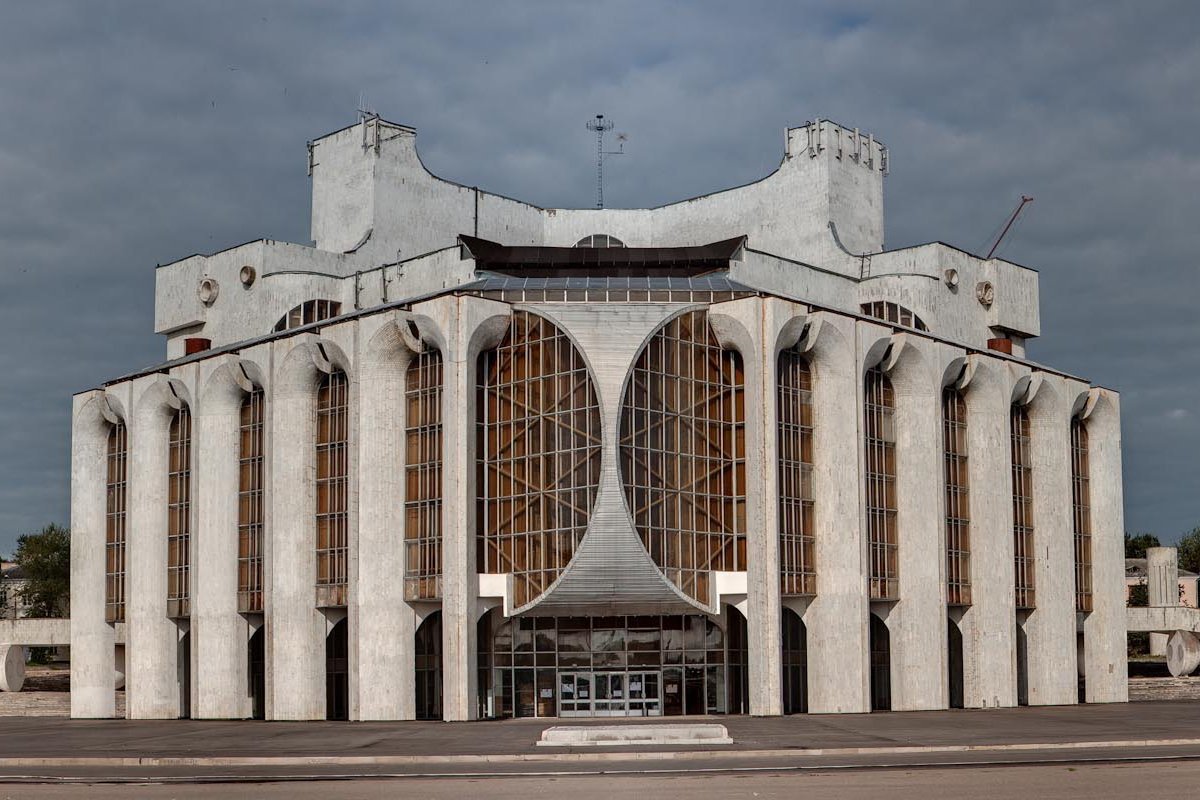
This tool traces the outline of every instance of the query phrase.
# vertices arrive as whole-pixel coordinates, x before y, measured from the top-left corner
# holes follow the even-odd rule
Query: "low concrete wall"
[[[1128,683],[1129,687],[1129,698],[1131,702],[1142,701],[1163,701],[1200,700],[1200,676],[1177,678],[1130,678]]]

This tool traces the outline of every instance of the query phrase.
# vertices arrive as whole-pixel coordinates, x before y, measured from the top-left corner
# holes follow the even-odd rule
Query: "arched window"
[[[594,234],[581,239],[573,246],[577,248],[588,248],[625,247],[624,243],[615,237],[607,234]]]
[[[106,565],[105,619],[108,623],[125,622],[127,474],[127,430],[124,422],[119,420],[108,429],[106,460],[106,537],[105,543]]]
[[[264,495],[263,467],[264,463],[264,392],[257,388],[243,397],[239,412],[238,564],[238,611],[244,613],[263,612],[263,517]]]
[[[437,350],[427,349],[412,358],[406,372],[405,545],[405,600],[435,599],[441,597],[442,495],[442,396],[443,364],[441,354]]]
[[[332,318],[340,314],[341,303],[336,301],[320,299],[307,301],[293,308],[278,321],[274,327],[274,331],[278,332],[295,328]]]
[[[898,600],[898,548],[895,435],[894,425],[895,405],[892,383],[880,368],[876,367],[867,371],[865,378],[865,405],[864,414],[865,448],[866,515],[870,566],[870,600]]]
[[[1090,480],[1088,431],[1085,423],[1076,417],[1071,424],[1073,529],[1074,534],[1076,605],[1078,611],[1087,612],[1092,611],[1092,542],[1090,518]]]
[[[1033,497],[1030,420],[1027,408],[1022,405],[1013,405],[1011,411],[1011,462],[1012,466],[1015,587],[1016,608],[1021,611],[1036,608],[1034,557],[1034,527],[1032,503]]]
[[[778,418],[779,482],[779,511],[781,591],[784,595],[812,595],[816,593],[816,573],[815,569],[812,472],[813,466],[813,411],[811,371],[807,360],[793,349],[781,352],[778,361]]]
[[[345,373],[339,370],[329,373],[321,382],[317,391],[315,448],[316,452],[316,528],[317,606],[322,607],[340,607],[346,605],[348,572],[348,382]]]
[[[961,391],[953,388],[943,390],[943,427],[945,494],[945,526],[947,569],[947,605],[952,606],[967,606],[971,604],[970,525],[967,431],[967,406]]]
[[[912,328],[921,331],[927,331],[928,327],[922,319],[909,309],[894,302],[884,301],[876,301],[860,304],[860,311],[865,315],[890,323]]]
[[[656,565],[685,594],[703,603],[710,604],[710,572],[746,570],[746,497],[743,366],[739,353],[723,349],[711,330],[705,311],[691,311],[671,319],[650,338],[635,362],[624,397],[620,435],[620,456],[626,498],[637,532]]]
[[[497,347],[480,355],[478,378],[478,455],[480,466],[477,556],[481,571],[514,575],[514,607],[519,608],[536,599],[554,582],[569,563],[583,537],[598,488],[600,473],[601,427],[598,400],[584,360],[565,333],[546,318],[518,310],[511,315],[508,332]]]
[[[190,539],[191,419],[189,409],[185,404],[173,415],[169,430],[167,533],[168,552],[167,565],[167,617],[178,618],[190,616]]]

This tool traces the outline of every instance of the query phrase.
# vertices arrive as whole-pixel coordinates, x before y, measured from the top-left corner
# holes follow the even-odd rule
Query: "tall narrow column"
[[[1076,703],[1078,699],[1077,633],[1074,587],[1074,556],[1072,513],[1070,418],[1071,402],[1076,392],[1065,380],[1046,374],[1030,405],[1034,535],[1035,607],[1026,623],[1028,662],[1028,697],[1030,705],[1059,705]]]
[[[443,714],[446,721],[471,720],[478,716],[477,687],[477,610],[478,578],[476,566],[475,440],[477,359],[483,350],[496,344],[503,335],[510,312],[509,305],[467,296],[445,296],[414,306],[413,315],[426,318],[428,329],[436,336],[443,355],[443,546],[442,619],[443,641],[442,660]]]
[[[1092,537],[1093,609],[1084,622],[1085,642],[1084,659],[1086,702],[1125,702],[1129,699],[1126,671],[1126,610],[1124,568],[1124,529],[1119,396],[1107,389],[1092,389],[1097,398],[1091,413],[1085,421],[1089,429],[1090,496]],[[1177,577],[1170,587],[1173,601],[1178,604]],[[1174,552],[1170,562],[1178,567]]]
[[[807,322],[803,307],[777,298],[749,298],[717,304],[710,309],[709,321],[724,347],[738,350],[742,356],[745,386],[747,545],[747,620],[749,707],[751,715],[782,715],[782,676],[781,581],[779,535],[777,361],[781,349],[795,345]]]
[[[364,344],[360,360],[358,476],[359,496],[357,551],[357,580],[348,611],[352,630],[357,631],[350,644],[357,675],[351,682],[351,719],[360,720],[414,719],[415,715],[414,655],[415,614],[404,598],[405,498],[405,370],[418,343],[407,330],[407,317],[398,312],[360,320],[360,337]]]
[[[274,372],[266,400],[269,447],[268,527],[266,627],[267,717],[276,720],[311,720],[324,718],[326,703],[325,670],[326,619],[315,606],[315,395],[321,372],[315,364],[317,338],[310,335],[277,341]]]
[[[71,480],[71,595],[74,599],[71,617],[71,715],[75,718],[107,718],[115,716],[114,629],[106,620],[106,460],[108,435],[114,415],[102,391],[91,391],[73,397]]]
[[[857,358],[855,322],[843,316],[815,312],[809,322],[821,325],[809,354],[813,375],[814,456],[813,479],[817,592],[804,615],[807,637],[809,710],[814,713],[854,713],[870,711],[868,635],[868,603],[862,499],[862,470],[860,456],[862,405],[862,375]]]
[[[1014,622],[1015,612],[1012,517],[1012,480],[1010,460],[1010,407],[1012,378],[1004,362],[974,354],[974,370],[965,391],[967,414],[968,481],[970,521],[971,606],[964,612],[961,624],[963,645],[964,705],[969,708],[1016,706],[1017,700]]]
[[[239,414],[241,400],[249,387],[235,356],[203,361],[202,390],[194,416],[194,471],[197,523],[192,541],[192,643],[200,669],[195,672],[196,703],[193,718],[227,719],[247,717],[251,714],[248,681],[246,621],[238,614],[238,502]]]
[[[1179,606],[1177,548],[1157,547],[1147,549],[1147,585],[1148,605],[1152,607]],[[1149,633],[1151,655],[1165,655],[1168,635],[1163,633]]]
[[[918,337],[903,336],[904,347],[890,373],[895,393],[896,489],[898,542],[899,598],[889,612],[887,622],[891,633],[893,710],[921,710],[947,708],[947,619],[945,611],[945,580],[943,451],[941,429],[941,380],[944,358],[940,345]],[[893,355],[901,337],[894,337]]]
[[[167,557],[168,433],[171,417],[181,404],[162,375],[154,375],[135,381],[133,387],[135,407],[129,429],[127,575],[127,619],[126,680],[127,714],[130,719],[162,719],[179,717],[182,709],[179,676],[179,629],[175,622],[167,617]]]

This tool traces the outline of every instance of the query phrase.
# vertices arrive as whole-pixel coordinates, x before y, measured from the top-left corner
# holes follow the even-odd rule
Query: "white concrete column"
[[[1124,572],[1124,534],[1120,415],[1119,395],[1107,389],[1092,389],[1096,401],[1085,421],[1089,434],[1089,449],[1092,552],[1093,609],[1084,621],[1085,702],[1128,702],[1126,612]],[[1173,598],[1178,602],[1176,581]]]
[[[1015,614],[1010,415],[1012,381],[1006,364],[978,353],[970,357],[974,369],[966,388],[972,603],[962,616],[964,705],[969,708],[1010,707],[1017,705],[1014,620]]]
[[[133,392],[137,400],[129,428],[127,562],[127,647],[126,655],[127,695],[127,716],[132,719],[162,719],[179,717],[182,711],[178,661],[179,625],[166,615],[167,576],[167,526],[169,425],[173,415],[182,402],[164,375],[151,375],[134,381]]]
[[[422,347],[407,325],[411,316],[402,311],[361,319],[360,339],[365,343],[359,362],[359,441],[358,454],[359,496],[357,564],[357,579],[348,610],[350,630],[357,633],[349,641],[357,676],[351,680],[350,717],[357,720],[411,719],[415,718],[414,637],[417,622],[412,609],[404,600],[405,407],[405,373],[415,348]]]
[[[803,616],[807,631],[809,711],[813,713],[854,713],[870,711],[868,627],[868,585],[866,579],[866,545],[862,503],[861,432],[863,381],[856,354],[857,329],[854,321],[840,315],[819,312],[810,315],[810,324],[819,325],[809,353],[813,378],[814,446],[813,482],[817,592]]]
[[[1028,697],[1030,705],[1059,705],[1076,703],[1078,699],[1077,630],[1074,591],[1074,552],[1072,510],[1070,415],[1072,401],[1077,392],[1060,377],[1045,374],[1030,404],[1034,534],[1035,609],[1031,612],[1025,626],[1028,646]]]
[[[71,477],[71,593],[73,600],[71,619],[71,715],[75,718],[108,718],[115,717],[114,628],[105,621],[106,579],[106,509],[107,437],[112,424],[108,418],[118,418],[102,391],[90,391],[73,397]]]
[[[754,297],[717,304],[710,308],[709,320],[723,347],[738,350],[743,360],[745,402],[747,537],[747,620],[749,707],[751,715],[782,715],[782,636],[778,490],[779,458],[778,454],[777,361],[781,350],[795,345],[805,329],[805,308],[781,299]]]
[[[238,575],[238,513],[241,401],[254,388],[240,367],[238,357],[230,355],[202,361],[201,391],[193,417],[194,496],[197,524],[192,536],[191,615],[192,646],[199,668],[192,674],[196,697],[192,717],[208,719],[248,718],[252,712],[248,682],[247,624],[237,609]]]
[[[479,353],[499,342],[506,330],[510,313],[509,305],[467,296],[447,295],[414,306],[413,313],[436,338],[443,357],[443,580],[442,621],[443,716],[446,721],[471,720],[478,716],[477,687],[477,605],[478,583],[476,564],[476,376]]]
[[[892,605],[886,619],[891,635],[892,705],[893,710],[924,710],[948,707],[947,627],[945,583],[944,456],[941,423],[942,375],[946,360],[942,346],[923,338],[903,334],[895,335],[886,364],[895,394],[896,470],[899,600]]]
[[[315,398],[322,371],[318,366],[329,368],[316,336],[309,334],[275,341],[274,372],[265,398],[268,435],[268,509],[266,580],[266,621],[267,719],[284,720],[324,719],[326,706],[325,667],[326,620],[315,604]]]

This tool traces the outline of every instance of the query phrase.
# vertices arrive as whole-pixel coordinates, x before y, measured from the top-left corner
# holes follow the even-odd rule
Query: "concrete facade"
[[[884,251],[882,197],[888,150],[871,136],[823,120],[788,130],[779,170],[746,186],[652,209],[549,210],[442,180],[421,166],[412,129],[371,117],[310,144],[315,248],[264,240],[166,265],[156,273],[156,331],[166,336],[168,361],[75,396],[72,467],[72,715],[113,717],[120,664],[125,664],[128,717],[322,719],[333,713],[344,671],[346,716],[352,719],[472,718],[489,713],[551,713],[578,696],[562,682],[622,675],[605,701],[646,714],[742,711],[757,714],[867,712],[885,675],[893,710],[1016,706],[1021,685],[1030,704],[1052,704],[1126,700],[1119,395],[1025,359],[1026,341],[1040,333],[1037,273],[1000,259],[984,260],[939,243]],[[596,401],[598,463],[582,538],[553,540],[564,561],[554,579],[519,604],[514,573],[487,572],[479,557],[488,516],[482,467],[483,367],[518,317],[544,320],[559,333]],[[734,412],[740,457],[724,499],[735,512],[736,569],[709,569],[705,593],[689,593],[650,547],[629,486],[632,377],[659,332],[696,312],[739,376]],[[807,480],[816,591],[796,596],[781,592],[780,353],[800,353],[811,372],[812,460]],[[404,577],[416,569],[410,535],[410,364],[431,351],[440,355],[438,596],[406,599]],[[883,370],[894,392],[895,598],[871,599],[863,383],[872,368]],[[330,604],[317,593],[322,490],[317,483],[318,389],[332,373],[346,378],[346,603]],[[621,668],[551,668],[525,691],[501,682],[500,630],[568,630],[566,619],[606,625],[630,641]],[[239,409],[248,392],[263,397],[262,611],[240,612]],[[948,607],[943,391],[960,391],[967,409],[971,602]],[[167,616],[168,428],[183,406],[191,412],[190,614]],[[1025,405],[1031,422],[1036,609],[1018,613],[1015,602],[1010,412]],[[106,613],[107,436],[118,422],[128,431],[124,647]],[[678,617],[708,626],[700,683],[681,677],[676,713],[671,690],[668,647]],[[613,273],[602,266],[535,266],[598,232],[618,238],[642,264]],[[1076,608],[1077,506],[1086,508],[1092,586],[1087,608]],[[640,670],[633,630],[654,617],[662,662]],[[1088,428],[1087,495],[1081,499],[1072,463],[1072,421]],[[459,236],[493,240],[527,260],[506,265],[482,261]],[[316,300],[338,303],[335,315],[275,331],[291,309]],[[726,238],[738,240],[723,263],[698,270],[682,262]],[[804,663],[782,653],[781,636],[802,622]],[[871,616],[887,628],[887,653],[872,653]],[[805,701],[789,702],[784,687],[799,668]],[[263,642],[261,689],[256,688],[252,641]],[[642,248],[692,248],[676,261]]]

